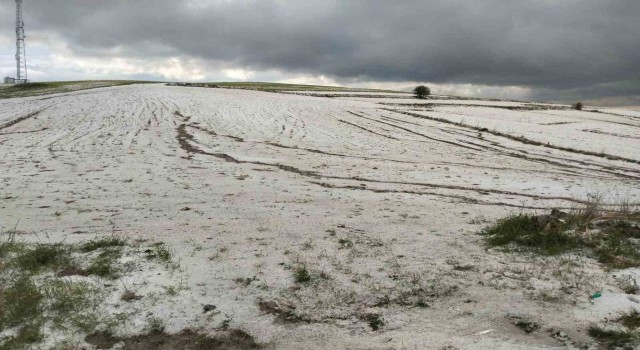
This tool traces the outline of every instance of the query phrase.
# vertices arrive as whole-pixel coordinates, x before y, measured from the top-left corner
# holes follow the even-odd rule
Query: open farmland
[[[608,202],[640,202],[640,111],[586,107],[580,112],[568,106],[436,96],[421,101],[400,93],[337,91],[255,91],[236,89],[164,86],[159,84],[110,87],[58,94],[0,100],[0,229],[16,228],[20,240],[76,243],[113,235],[166,243],[180,267],[170,271],[137,270],[109,287],[114,296],[129,288],[144,297],[124,307],[117,297],[107,299],[107,312],[134,308],[128,327],[115,327],[122,337],[140,333],[149,314],[163,321],[169,334],[191,327],[209,332],[226,327],[242,330],[270,349],[548,349],[592,342],[585,330],[592,324],[632,308],[640,299],[621,290],[616,282],[621,275],[634,275],[638,269],[609,271],[588,255],[545,257],[506,253],[486,247],[479,233],[485,226],[513,212],[547,212],[553,208],[569,209],[583,206],[601,193]],[[533,322],[541,328],[528,334],[513,319]],[[146,297],[168,288],[175,290],[160,297]],[[203,313],[203,305],[215,305],[215,312]],[[589,299],[598,290],[603,296]]]

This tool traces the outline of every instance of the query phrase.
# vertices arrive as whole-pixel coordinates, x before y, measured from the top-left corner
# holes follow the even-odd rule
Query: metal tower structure
[[[16,0],[16,50],[17,72],[16,83],[25,83],[28,81],[27,70],[26,55],[25,38],[25,34],[23,16],[23,0]]]

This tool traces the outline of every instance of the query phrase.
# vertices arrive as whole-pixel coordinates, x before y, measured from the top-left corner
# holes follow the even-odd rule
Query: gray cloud
[[[230,66],[259,70],[273,69],[295,73],[323,74],[341,81],[424,81],[443,84],[471,84],[532,87],[537,98],[549,99],[553,96],[592,98],[607,95],[640,95],[640,47],[637,36],[640,31],[640,0],[405,0],[399,1],[377,0],[135,0],[58,0],[26,1],[30,29],[57,34],[67,42],[76,54],[90,56],[124,55],[133,57],[182,55]],[[3,0],[0,13],[13,6],[13,1]]]

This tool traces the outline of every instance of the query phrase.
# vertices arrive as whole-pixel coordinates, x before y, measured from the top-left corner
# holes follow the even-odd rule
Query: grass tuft
[[[45,269],[57,269],[70,264],[72,259],[71,259],[68,248],[61,244],[38,244],[33,248],[29,248],[20,253],[13,261],[16,268],[22,271],[33,273],[37,273]]]
[[[162,243],[163,242],[159,242],[153,244],[152,248],[145,251],[147,259],[151,260],[155,259],[160,261],[166,264],[171,264],[172,262],[173,255],[171,251],[166,244]]]
[[[109,279],[116,279],[119,275],[118,261],[122,255],[122,250],[117,247],[115,248],[109,248],[101,252],[88,268],[86,270],[87,275],[93,275]]]
[[[156,317],[150,317],[148,320],[147,327],[146,325],[145,331],[150,335],[156,335],[163,334],[165,330],[166,326],[162,320]]]

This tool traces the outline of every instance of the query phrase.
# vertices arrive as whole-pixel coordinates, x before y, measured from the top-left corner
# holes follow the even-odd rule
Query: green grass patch
[[[3,341],[4,340],[0,340],[0,350],[15,350],[30,349],[32,344],[41,342],[44,338],[43,328],[43,324],[41,321],[27,324],[23,326],[18,330],[16,335],[9,337]]]
[[[129,245],[126,240],[115,237],[104,238],[74,245],[61,243],[53,244],[17,242],[15,230],[13,232],[0,234],[0,332],[5,334],[0,339],[0,350],[24,350],[38,348],[45,340],[55,340],[59,349],[62,344],[71,344],[68,339],[49,339],[51,331],[67,335],[90,334],[100,327],[109,329],[123,323],[129,315],[124,313],[110,314],[104,307],[106,297],[110,291],[104,288],[104,279],[116,279],[132,265],[120,261],[123,255],[135,255],[140,259],[146,258],[136,247]],[[165,262],[171,262],[172,255],[168,247],[161,243],[155,243],[150,250],[156,259]],[[132,294],[127,301],[139,300],[138,295]],[[160,329],[161,321],[155,320],[154,326],[156,330]],[[72,275],[83,277],[73,278],[65,278]]]
[[[590,253],[601,263],[612,269],[620,269],[640,266],[640,218],[639,214],[601,213],[596,213],[592,211],[579,211],[572,213],[563,213],[555,210],[549,215],[515,214],[500,220],[481,231],[487,245],[491,247],[498,247],[508,251],[522,251],[545,255],[556,255],[574,251],[585,251]]]
[[[1,294],[2,299],[0,303],[0,329],[15,327],[33,321],[35,317],[41,313],[42,301],[44,297],[32,279],[29,275],[24,275],[13,278],[7,281],[3,281],[6,285]]]
[[[82,330],[86,333],[91,332],[98,325],[100,320],[95,311],[99,308],[101,292],[99,288],[92,284],[87,282],[77,282],[56,279],[46,282],[41,289],[48,301],[47,307],[51,322],[55,329],[65,330],[69,327]]]
[[[36,276],[26,274],[16,278],[2,280],[6,287],[0,295],[0,330],[15,329],[16,335],[0,339],[0,350],[10,349],[14,350],[30,348],[32,344],[38,343],[44,339],[43,331],[45,324],[54,329],[62,331],[75,331],[79,330],[89,333],[102,321],[96,311],[100,302],[101,294],[99,288],[87,282],[74,282],[66,280],[54,279],[39,280]]]
[[[500,220],[496,224],[485,229],[480,233],[486,237],[487,244],[494,247],[502,247],[509,246],[522,248],[535,251],[539,253],[550,255],[559,254],[578,247],[579,243],[577,238],[565,232],[566,227],[561,227],[550,230],[546,230],[540,225],[537,217],[532,215],[522,214],[516,214]]]

